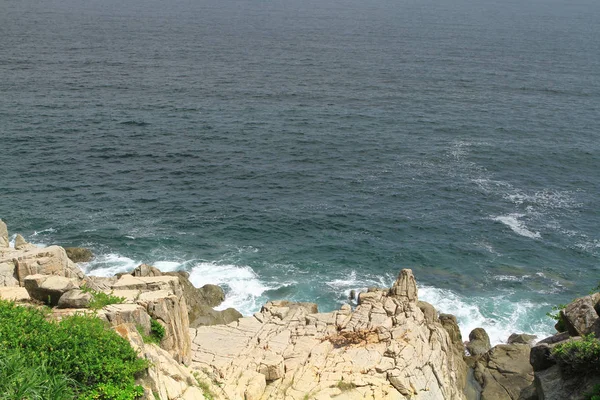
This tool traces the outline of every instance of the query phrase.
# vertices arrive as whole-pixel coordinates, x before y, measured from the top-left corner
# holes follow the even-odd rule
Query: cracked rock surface
[[[373,290],[360,294],[358,306],[353,312],[348,304],[336,311],[328,313],[317,313],[316,304],[273,301],[266,304],[260,312],[227,325],[199,327],[190,331],[192,342],[192,367],[204,371],[210,371],[220,383],[225,398],[234,399],[382,399],[464,399],[463,391],[466,367],[461,356],[454,351],[454,343],[434,312],[418,304],[417,289],[412,271],[404,269],[390,290]]]

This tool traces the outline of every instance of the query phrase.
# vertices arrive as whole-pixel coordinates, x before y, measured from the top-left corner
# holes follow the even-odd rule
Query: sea
[[[465,340],[473,327],[485,327],[494,343],[503,343],[512,332],[528,332],[543,337],[552,334],[554,321],[545,315],[553,306],[591,292],[600,282],[600,2],[595,0],[0,0],[0,217],[8,224],[12,239],[17,232],[36,245],[88,246],[97,257],[82,266],[88,274],[108,276],[148,262],[164,271],[185,270],[196,287],[209,283],[223,286],[227,298],[220,308],[234,307],[249,316],[271,299],[316,302],[322,312],[332,311],[349,302],[349,291],[391,286],[402,268],[412,268],[419,284],[419,298],[457,317]]]

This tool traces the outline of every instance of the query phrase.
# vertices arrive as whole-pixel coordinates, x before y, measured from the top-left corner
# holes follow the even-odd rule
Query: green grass
[[[109,294],[93,290],[84,286],[81,290],[86,293],[89,293],[93,296],[89,304],[89,309],[97,310],[102,308],[108,305],[115,304],[119,304],[123,303],[126,299],[125,297],[114,296],[112,290]]]
[[[76,315],[66,318],[59,322],[46,320],[47,312],[35,308],[18,306],[11,302],[0,300],[0,354],[8,354],[17,359],[24,359],[33,368],[41,368],[39,372],[56,379],[57,384],[64,381],[79,400],[132,400],[140,396],[141,387],[134,385],[135,376],[145,371],[148,366],[147,360],[140,359],[127,341],[111,330],[98,318],[85,315]],[[45,397],[28,396],[16,397],[0,397],[1,400],[45,399]],[[34,387],[33,383],[27,385]]]
[[[151,319],[151,330],[149,335],[145,334],[142,326],[138,325],[136,327],[144,342],[145,343],[153,343],[159,345],[161,341],[165,335],[165,330],[164,326],[154,319]]]

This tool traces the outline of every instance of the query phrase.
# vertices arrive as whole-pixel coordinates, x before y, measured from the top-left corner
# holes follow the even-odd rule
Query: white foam
[[[440,313],[449,313],[456,316],[464,340],[468,340],[469,332],[478,327],[483,327],[488,334],[492,345],[505,343],[511,333],[527,333],[536,335],[540,340],[552,334],[552,322],[549,318],[547,325],[542,322],[532,325],[529,316],[533,311],[551,307],[547,304],[535,304],[527,302],[513,302],[503,296],[499,296],[487,298],[471,298],[467,299],[451,291],[432,287],[422,286],[419,290],[419,298],[432,304]],[[486,311],[487,316],[481,311],[481,306],[493,309],[492,313]]]
[[[233,307],[245,315],[249,315],[257,311],[265,299],[261,297],[264,292],[268,290],[276,289],[279,287],[270,287],[261,282],[257,274],[248,266],[239,266],[228,264],[220,264],[212,262],[200,262],[193,265],[190,271],[190,280],[194,286],[200,287],[206,284],[213,284],[218,285],[224,288],[226,292],[226,296],[225,300],[217,309],[224,309],[229,307]]]
[[[523,222],[518,219],[525,215],[516,213],[512,213],[507,215],[492,217],[492,220],[500,222],[507,226],[516,233],[522,236],[534,239],[538,239],[542,237],[539,232],[535,232],[528,229]]]
[[[117,254],[98,255],[92,262],[82,263],[81,266],[85,273],[88,275],[106,277],[111,277],[118,273],[130,272],[141,263],[128,257]]]
[[[182,265],[182,263],[174,261],[157,261],[152,264],[152,265],[160,270],[160,271],[165,272],[171,272],[179,270]]]

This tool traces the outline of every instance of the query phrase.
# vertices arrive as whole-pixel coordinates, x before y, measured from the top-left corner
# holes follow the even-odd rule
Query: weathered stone
[[[433,306],[433,305],[424,301],[418,301],[418,304],[417,302],[419,308],[423,313],[427,322],[432,323],[438,320],[437,312]]]
[[[597,374],[581,374],[574,376],[564,375],[557,364],[551,367],[540,371],[536,371],[535,376],[535,385],[539,400],[579,400],[590,399],[585,394],[591,391],[594,386],[600,384],[600,376]]]
[[[65,251],[68,257],[71,261],[76,263],[83,262],[88,262],[92,260],[94,256],[91,250],[86,248],[76,247],[65,247]]]
[[[11,287],[0,287],[0,298],[7,300],[18,301],[16,302],[26,301],[31,299],[27,291],[24,287],[15,286]]]
[[[16,275],[15,266],[12,261],[6,261],[1,263],[0,264],[0,287],[15,286],[19,286],[19,282]]]
[[[535,372],[544,370],[556,364],[556,362],[550,357],[551,351],[551,346],[545,343],[538,343],[537,345],[531,348],[530,357],[530,363],[532,367]]]
[[[204,326],[189,330],[192,337],[192,367],[213,370],[223,379],[223,388],[229,398],[241,399],[260,395],[262,399],[303,399],[307,394],[316,399],[338,398],[343,399],[403,399],[402,391],[416,400],[463,399],[467,368],[462,359],[463,353],[457,350],[448,333],[437,320],[428,321],[418,305],[416,297],[379,289],[360,294],[363,299],[353,312],[350,307],[328,313],[316,313],[316,307],[284,301],[267,302],[260,312],[225,326]],[[271,382],[265,387],[252,371],[261,371],[262,380]],[[263,362],[268,355],[277,361]],[[337,385],[343,383],[344,391]],[[270,372],[277,366],[277,372]]]
[[[23,250],[11,250],[0,253],[0,263],[12,262],[15,267],[20,286],[23,286],[25,278],[30,275],[40,274],[47,275],[54,275],[81,280],[86,277],[83,273],[73,262],[69,260],[63,248],[58,246],[51,246],[44,248],[34,248]]]
[[[161,271],[157,268],[146,264],[142,264],[137,267],[131,272],[131,275],[135,277],[157,276],[161,276],[163,275]]]
[[[10,244],[7,226],[0,218],[0,248],[9,248]]]
[[[57,305],[60,308],[87,308],[92,300],[92,295],[83,291],[79,289],[73,289],[63,294],[59,299]]]
[[[534,378],[533,374],[533,370],[529,362],[530,349],[529,345],[523,344],[502,344],[496,346],[482,356],[476,364],[474,374],[474,376],[482,387],[481,400],[517,400],[521,397],[521,392],[532,384]],[[480,339],[482,335],[477,335]]]
[[[204,303],[210,307],[216,307],[220,305],[225,299],[225,295],[223,290],[220,286],[209,284],[207,284],[198,289],[198,293]]]
[[[594,324],[598,318],[596,311],[593,297],[588,295],[577,299],[569,304],[563,309],[560,311],[560,315],[566,326],[568,331],[571,336],[583,336],[593,332],[594,330]]]
[[[185,364],[189,364],[191,357],[191,342],[189,334],[189,322],[185,298],[181,295],[170,294],[168,290],[157,290],[159,291],[143,292],[135,302],[144,306],[151,317],[155,319],[165,327],[165,335],[161,342],[161,347],[169,352],[177,361]]]
[[[73,289],[77,289],[78,286],[73,279],[66,278],[62,276],[37,274],[35,275],[31,275],[25,278],[24,285],[30,297],[37,300],[52,306],[56,305],[63,294]]]
[[[22,235],[18,234],[17,233],[15,240],[15,249],[18,250],[26,250],[35,249],[38,247],[34,245],[29,243],[24,239]]]
[[[264,375],[267,382],[273,381],[281,378],[285,375],[284,361],[283,356],[271,353],[267,353],[264,358],[260,363],[258,370],[258,372]]]
[[[474,328],[469,335],[469,341],[466,345],[467,349],[471,355],[475,356],[484,354],[490,350],[491,346],[488,334],[483,328]]]
[[[112,304],[105,307],[97,312],[98,317],[109,322],[111,326],[115,326],[123,324],[131,324],[136,327],[138,326],[143,330],[145,334],[149,334],[151,327],[150,323],[151,317],[143,306],[136,304]]]
[[[390,290],[390,295],[405,298],[410,301],[416,302],[418,299],[418,293],[415,279],[411,269],[402,269],[397,279]]]
[[[523,333],[519,334],[514,333],[509,336],[509,337],[507,341],[508,344],[525,344],[532,345],[535,341],[536,338],[537,340],[537,336]]]
[[[570,336],[568,332],[561,332],[563,333],[558,333],[552,336],[546,338],[542,340],[537,343],[538,345],[543,343],[551,345],[552,344],[560,342],[566,340],[570,338]]]

